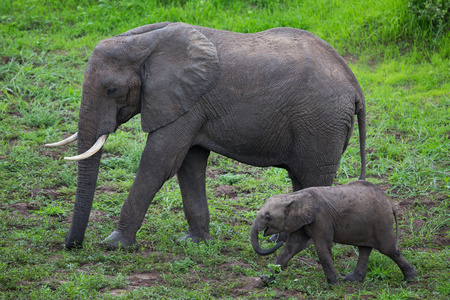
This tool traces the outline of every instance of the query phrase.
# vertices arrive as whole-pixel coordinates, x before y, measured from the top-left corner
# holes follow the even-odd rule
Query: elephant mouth
[[[268,249],[262,249],[259,243],[258,238],[258,232],[263,231],[263,235],[266,236],[272,234],[267,230],[269,230],[269,226],[261,230],[257,230],[254,226],[252,229],[251,235],[251,239],[252,245],[257,254],[264,255],[268,255],[274,252],[284,244],[284,242],[282,241],[278,241],[279,234],[278,232],[275,236],[274,234],[275,238],[276,245]],[[273,242],[272,237],[270,240]]]
[[[270,239],[272,240],[270,241],[274,241],[274,242],[278,241],[279,235],[279,233],[275,232],[268,227],[265,227],[263,230],[263,236],[267,236],[272,235],[275,237]]]

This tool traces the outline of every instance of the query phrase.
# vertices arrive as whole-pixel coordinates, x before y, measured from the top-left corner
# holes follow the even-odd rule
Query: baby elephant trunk
[[[274,246],[268,249],[262,249],[259,243],[259,237],[258,235],[260,230],[258,230],[258,225],[257,227],[254,223],[251,230],[251,242],[252,246],[257,254],[262,255],[268,255],[273,253],[274,252],[283,245],[283,242],[279,242]]]

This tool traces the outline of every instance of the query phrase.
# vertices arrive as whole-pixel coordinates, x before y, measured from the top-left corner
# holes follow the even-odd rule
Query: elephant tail
[[[399,251],[398,240],[399,242],[398,227],[399,227],[398,222],[397,211],[394,206],[392,209],[393,209],[393,213],[395,221],[396,231],[396,240],[395,249],[397,252],[401,252]]]
[[[358,121],[359,137],[360,149],[361,163],[361,167],[360,180],[365,180],[366,174],[366,149],[365,145],[366,141],[366,108],[364,104],[363,104],[361,108],[358,110],[357,115]]]

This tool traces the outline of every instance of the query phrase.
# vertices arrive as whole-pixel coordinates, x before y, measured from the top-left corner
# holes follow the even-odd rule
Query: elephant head
[[[255,252],[261,255],[267,255],[272,253],[278,249],[284,242],[279,242],[270,249],[262,249],[258,240],[258,233],[264,230],[264,236],[267,236],[284,232],[293,232],[308,224],[312,223],[316,217],[319,209],[317,200],[314,199],[313,195],[303,191],[299,191],[294,193],[273,196],[267,200],[263,206],[258,212],[251,229],[251,242]]]
[[[85,69],[78,128],[78,133],[59,143],[47,144],[47,146],[58,146],[78,139],[78,156],[65,158],[71,160],[80,160],[78,164],[78,175],[74,214],[70,229],[65,242],[67,248],[81,246],[87,225],[94,195],[101,155],[101,149],[109,134],[113,133],[119,126],[137,114],[141,113],[142,130],[146,132],[152,132],[174,121],[189,110],[203,94],[210,90],[219,77],[219,62],[215,46],[201,33],[191,26],[181,23],[160,23],[140,27],[100,42],[94,49]]]

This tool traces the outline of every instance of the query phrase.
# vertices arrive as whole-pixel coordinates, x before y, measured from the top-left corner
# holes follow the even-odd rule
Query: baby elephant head
[[[269,249],[262,249],[259,244],[258,235],[260,231],[264,231],[264,236],[272,235],[283,232],[292,232],[297,230],[304,226],[313,222],[318,212],[318,203],[316,202],[311,194],[300,191],[295,193],[271,196],[259,211],[253,223],[251,231],[251,242],[254,249],[259,255],[268,255],[274,252],[280,247],[282,246],[283,242],[279,242],[273,247]]]

